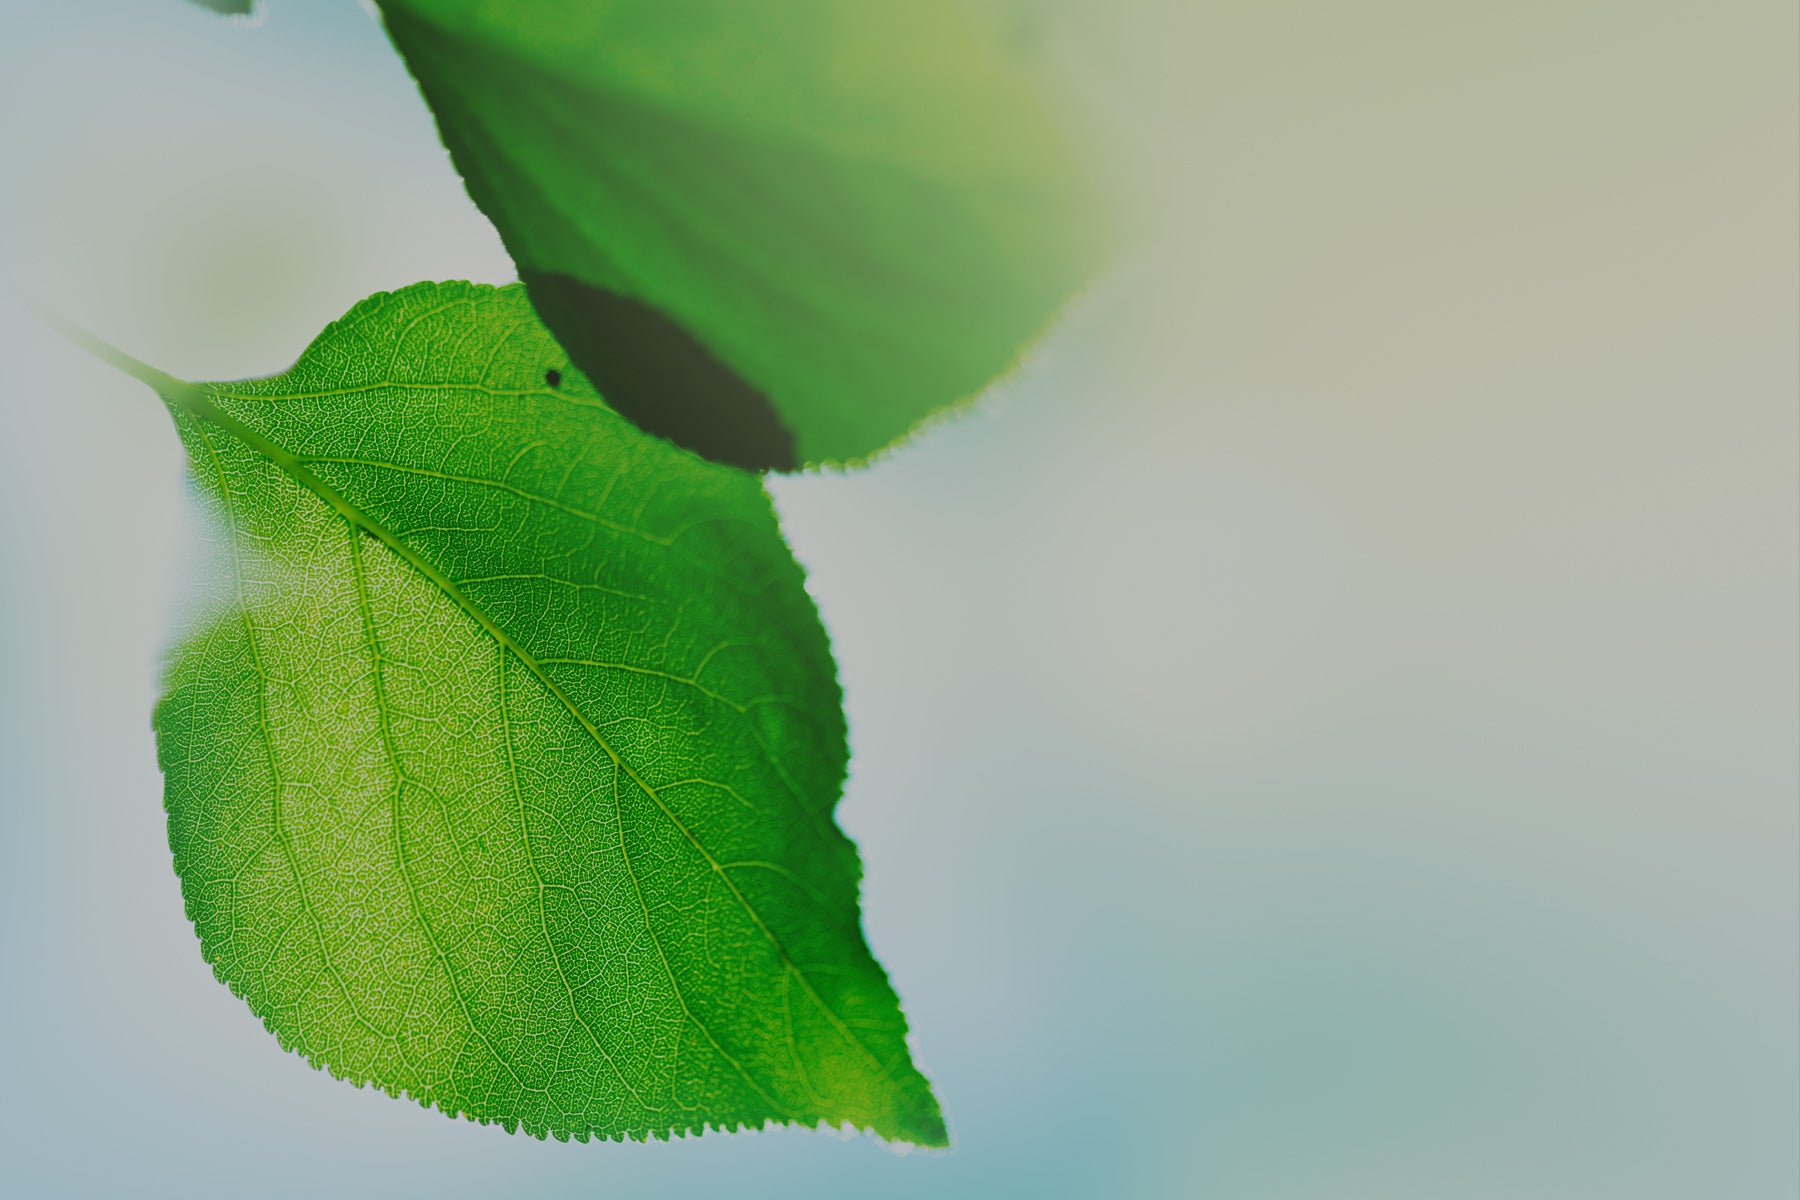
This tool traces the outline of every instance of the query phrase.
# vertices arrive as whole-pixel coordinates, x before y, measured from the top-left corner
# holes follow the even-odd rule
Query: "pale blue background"
[[[1796,582],[1797,32],[1791,3],[1120,3],[1049,13],[1045,27],[1101,114],[1135,251],[1018,377],[973,412],[857,475],[780,480],[777,497],[837,643],[857,756],[841,818],[864,849],[866,929],[898,984],[958,1143],[946,1156],[794,1132],[639,1146],[543,1145],[346,1087],[285,1054],[201,963],[168,862],[148,717],[185,542],[180,451],[154,399],[5,308],[0,328],[0,1191],[10,1196],[1215,1197],[1225,1200],[1793,1197],[1800,1112]],[[257,29],[169,0],[7,0],[0,18],[0,266],[9,300],[50,304],[166,369],[198,379],[273,372],[364,293],[427,278],[510,278],[494,234],[465,198],[401,63],[353,0],[278,0]]]

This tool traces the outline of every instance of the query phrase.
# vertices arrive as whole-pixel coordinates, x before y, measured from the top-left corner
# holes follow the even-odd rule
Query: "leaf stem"
[[[221,415],[202,386],[178,379],[121,350],[57,313],[40,308],[36,314],[42,322],[77,346],[104,362],[149,386],[168,402],[198,416],[214,419]]]

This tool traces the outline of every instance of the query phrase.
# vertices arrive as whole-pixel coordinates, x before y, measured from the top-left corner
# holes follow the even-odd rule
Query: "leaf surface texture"
[[[217,386],[158,379],[220,531],[225,586],[176,647],[155,719],[176,869],[207,960],[286,1045],[339,1076],[543,1137],[642,1137],[779,1122],[851,1124],[893,1140],[942,1145],[945,1131],[930,1089],[911,1061],[898,1001],[859,931],[857,853],[832,820],[847,761],[841,699],[826,636],[759,481],[648,436],[610,410],[533,314],[521,287],[425,284],[371,298],[326,330],[284,376]]]

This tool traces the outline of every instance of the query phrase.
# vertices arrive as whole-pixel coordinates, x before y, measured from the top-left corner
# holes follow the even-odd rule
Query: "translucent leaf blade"
[[[705,2],[674,5],[631,0],[496,5],[470,0],[381,0],[387,29],[421,87],[473,199],[495,223],[545,320],[616,408],[643,426],[717,460],[754,468],[860,461],[1004,373],[1094,270],[1105,238],[1097,187],[1060,90],[1031,44],[1029,21],[1016,5],[980,0]]]
[[[859,932],[856,851],[831,820],[847,758],[840,698],[825,634],[758,482],[641,433],[606,407],[533,316],[521,289],[425,284],[369,300],[327,330],[284,376],[204,389],[172,406],[200,489],[218,514],[232,577],[216,609],[177,647],[156,721],[177,870],[208,961],[287,1045],[338,1075],[543,1137],[643,1137],[780,1122],[850,1124],[902,1142],[944,1143],[936,1102],[909,1056],[899,1003]]]

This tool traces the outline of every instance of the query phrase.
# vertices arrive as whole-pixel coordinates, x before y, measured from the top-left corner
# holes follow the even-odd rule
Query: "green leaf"
[[[1007,368],[1092,272],[1101,246],[1095,189],[1018,3],[1007,0],[687,0],[573,0],[499,4],[476,0],[378,0],[391,36],[419,83],[472,197],[495,223],[546,322],[613,405],[643,426],[718,460],[755,468],[860,460],[900,437],[934,411],[972,396]]]
[[[217,513],[228,579],[217,604],[177,646],[155,720],[176,869],[206,958],[284,1044],[336,1075],[535,1136],[635,1138],[778,1122],[850,1124],[898,1141],[944,1145],[945,1129],[927,1083],[910,1061],[899,1003],[859,932],[857,853],[831,817],[847,764],[840,695],[825,633],[759,481],[646,436],[608,409],[535,318],[521,289],[449,283],[374,296],[325,331],[284,376],[227,385],[189,385],[125,360],[165,396],[188,452],[195,484]]]

